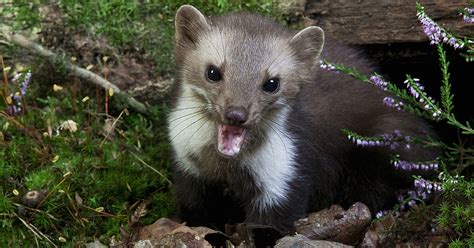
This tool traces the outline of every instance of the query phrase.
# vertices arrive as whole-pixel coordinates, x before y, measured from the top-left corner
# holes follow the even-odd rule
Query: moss
[[[130,208],[135,202],[146,200],[154,203],[148,207],[149,216],[156,218],[163,217],[172,211],[172,199],[167,178],[163,179],[161,175],[154,173],[139,161],[146,161],[164,175],[168,175],[169,160],[167,156],[169,147],[165,133],[155,131],[154,124],[163,125],[164,120],[151,120],[137,114],[124,115],[117,123],[115,134],[109,138],[105,138],[103,127],[105,120],[104,116],[92,110],[91,106],[102,105],[92,99],[86,104],[77,99],[73,102],[72,91],[66,86],[62,92],[52,92],[47,96],[32,101],[32,96],[25,100],[29,112],[14,117],[0,116],[0,124],[3,128],[8,121],[8,128],[1,130],[7,139],[0,149],[1,158],[0,176],[3,180],[0,197],[0,213],[11,213],[16,215],[1,215],[0,224],[4,227],[0,233],[0,239],[13,235],[5,245],[12,246],[35,244],[35,235],[18,219],[21,218],[34,226],[54,240],[57,245],[59,236],[67,239],[66,245],[82,244],[91,241],[95,237],[101,237],[105,243],[111,236],[120,237],[119,227],[127,225]],[[36,211],[23,208],[21,216],[13,203],[21,204],[20,196],[11,194],[15,189],[23,193],[28,189],[48,189],[48,196]],[[59,129],[60,123],[66,120],[74,120],[78,125],[78,129],[75,133]],[[157,106],[154,111],[163,119],[165,111],[163,107]],[[161,157],[160,162],[153,163],[158,153]],[[45,246],[51,245],[44,240],[39,243]],[[48,124],[53,134],[48,135]]]
[[[57,245],[69,247],[81,246],[97,237],[104,243],[108,243],[112,236],[120,238],[120,226],[126,226],[137,202],[147,202],[147,213],[140,221],[147,225],[162,217],[168,217],[174,213],[174,205],[170,188],[170,150],[166,130],[167,105],[161,104],[150,107],[150,116],[145,116],[135,113],[125,114],[116,123],[114,134],[105,137],[104,126],[105,120],[103,99],[95,100],[96,88],[83,86],[72,87],[75,79],[52,65],[31,61],[29,65],[33,75],[27,93],[23,98],[22,105],[26,111],[13,116],[6,114],[5,99],[0,99],[0,129],[3,137],[0,144],[0,236],[0,247],[52,246],[47,241],[38,239],[24,224],[29,223],[45,234]],[[60,0],[59,6],[64,15],[60,17],[73,30],[107,38],[120,54],[134,53],[136,57],[154,61],[158,73],[164,75],[172,73],[174,64],[171,54],[174,31],[174,13],[181,4],[193,4],[207,14],[213,14],[231,10],[247,9],[273,15],[277,13],[271,1],[239,1],[216,0],[208,2],[179,0],[149,1],[145,2],[120,0],[104,1],[88,1]],[[14,1],[10,8],[3,8],[1,12],[12,11],[17,14],[17,19],[0,19],[8,24],[17,21],[15,27],[26,29],[40,26],[39,8],[47,4],[43,1]],[[36,210],[21,207],[21,195],[15,196],[12,192],[17,189],[22,194],[29,189],[48,190],[48,196]],[[17,56],[3,62],[14,69],[16,60],[29,61],[19,50],[1,46],[0,53]],[[76,121],[78,129],[75,133],[58,128],[66,120]],[[52,84],[60,84],[64,90],[54,92]],[[109,109],[113,116],[117,116],[123,109]],[[18,85],[11,85],[7,93],[18,91]],[[67,243],[58,242],[59,236],[65,238]],[[81,101],[86,95],[91,98],[85,102]],[[13,69],[8,76],[13,77]]]
[[[174,63],[171,55],[174,33],[174,18],[175,12],[182,4],[190,4],[195,6],[210,15],[233,10],[249,10],[283,19],[271,0],[233,1],[224,0],[202,1],[193,0],[189,1],[180,0],[176,1],[170,0],[151,1],[145,4],[134,1],[119,0],[107,1],[87,1],[79,3],[73,0],[61,0],[61,7],[65,14],[68,25],[73,28],[91,30],[92,34],[105,36],[113,45],[124,52],[132,50],[139,51],[145,59],[153,60],[157,67],[158,73],[163,75],[173,73]]]
[[[55,182],[57,181],[57,176],[52,172],[50,168],[44,168],[46,169],[42,169],[31,172],[25,179],[25,184],[29,190],[48,189],[53,187]]]

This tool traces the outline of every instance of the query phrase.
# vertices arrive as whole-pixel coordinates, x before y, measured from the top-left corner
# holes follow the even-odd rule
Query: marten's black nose
[[[240,107],[230,107],[226,110],[225,115],[225,117],[230,124],[232,125],[236,125],[240,124],[240,125],[244,124],[247,120],[248,116],[247,112],[244,108]]]

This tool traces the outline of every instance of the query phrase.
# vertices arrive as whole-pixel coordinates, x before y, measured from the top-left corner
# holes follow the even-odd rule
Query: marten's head
[[[282,111],[289,106],[303,84],[310,81],[314,74],[324,42],[324,32],[318,27],[308,27],[299,32],[295,32],[267,18],[244,12],[226,14],[222,16],[207,18],[193,6],[184,5],[177,11],[175,24],[176,28],[174,55],[177,63],[178,79],[183,89],[191,94],[185,100],[194,101],[195,112],[214,123],[216,148],[220,154],[229,157],[237,156],[246,143],[257,142],[254,133],[261,133],[262,129],[281,129],[276,123],[275,119],[282,115]]]

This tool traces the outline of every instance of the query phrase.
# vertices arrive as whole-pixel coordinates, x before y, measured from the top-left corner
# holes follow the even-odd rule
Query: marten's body
[[[272,225],[283,231],[292,230],[294,221],[310,212],[338,203],[346,207],[358,201],[364,202],[374,211],[389,207],[396,201],[396,190],[411,187],[412,180],[407,173],[396,170],[390,163],[389,149],[383,148],[361,148],[352,143],[341,130],[345,128],[363,135],[380,135],[398,130],[406,136],[430,136],[428,126],[413,115],[386,107],[382,103],[386,93],[376,87],[357,81],[346,75],[320,70],[318,64],[320,57],[357,68],[365,73],[370,73],[372,68],[352,50],[325,40],[322,30],[316,27],[307,28],[297,33],[266,18],[248,13],[233,13],[218,17],[206,18],[193,7],[184,5],[177,13],[175,54],[178,72],[177,101],[169,118],[169,134],[176,158],[174,172],[175,194],[181,218],[189,224],[223,227],[224,223],[251,222]],[[414,144],[411,149],[400,148],[395,151],[405,160],[423,160],[434,156]]]

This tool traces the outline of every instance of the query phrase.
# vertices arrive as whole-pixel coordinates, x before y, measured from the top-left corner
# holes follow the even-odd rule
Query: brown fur
[[[389,207],[394,203],[397,190],[410,187],[412,183],[411,175],[396,170],[389,163],[391,151],[385,148],[362,149],[351,143],[340,129],[346,128],[363,135],[379,135],[399,129],[404,135],[417,136],[433,135],[428,126],[414,115],[388,108],[382,104],[382,99],[388,94],[375,87],[355,80],[349,76],[321,70],[318,66],[319,56],[334,62],[357,68],[364,73],[373,72],[368,62],[361,58],[357,52],[333,41],[326,41],[321,29],[314,27],[295,32],[267,18],[245,12],[231,13],[216,17],[206,18],[192,6],[184,6],[177,12],[175,57],[177,62],[178,99],[184,107],[198,105],[202,116],[182,127],[170,120],[170,133],[177,137],[184,131],[189,138],[172,142],[176,153],[175,182],[178,207],[181,217],[192,225],[206,225],[222,227],[224,223],[246,221],[273,225],[282,230],[292,230],[293,221],[307,213],[338,203],[347,206],[357,201],[365,202],[373,211]],[[288,148],[293,158],[286,168],[291,168],[294,178],[287,184],[281,184],[277,181],[266,182],[256,174],[259,165],[247,164],[247,157],[257,156],[270,141],[271,133],[280,135],[281,140],[291,141]],[[249,119],[243,126],[248,133],[241,151],[236,158],[221,157],[216,150],[216,126],[220,123],[227,123],[223,113],[230,107],[245,108],[249,113]],[[395,151],[405,160],[422,160],[432,159],[436,153],[416,145],[410,150],[401,148]],[[254,204],[268,192],[268,185],[283,188],[277,193],[283,195],[275,205],[268,204],[259,209]],[[271,77],[281,78],[280,90],[275,93],[262,92],[262,84]],[[223,79],[219,82],[210,82],[206,77],[206,69],[210,64],[222,70]],[[267,172],[279,173],[281,161],[266,161]],[[192,119],[192,113],[181,117]],[[275,124],[277,120],[284,120],[283,124]],[[181,111],[178,103],[174,111]],[[289,109],[288,116],[283,109]]]

